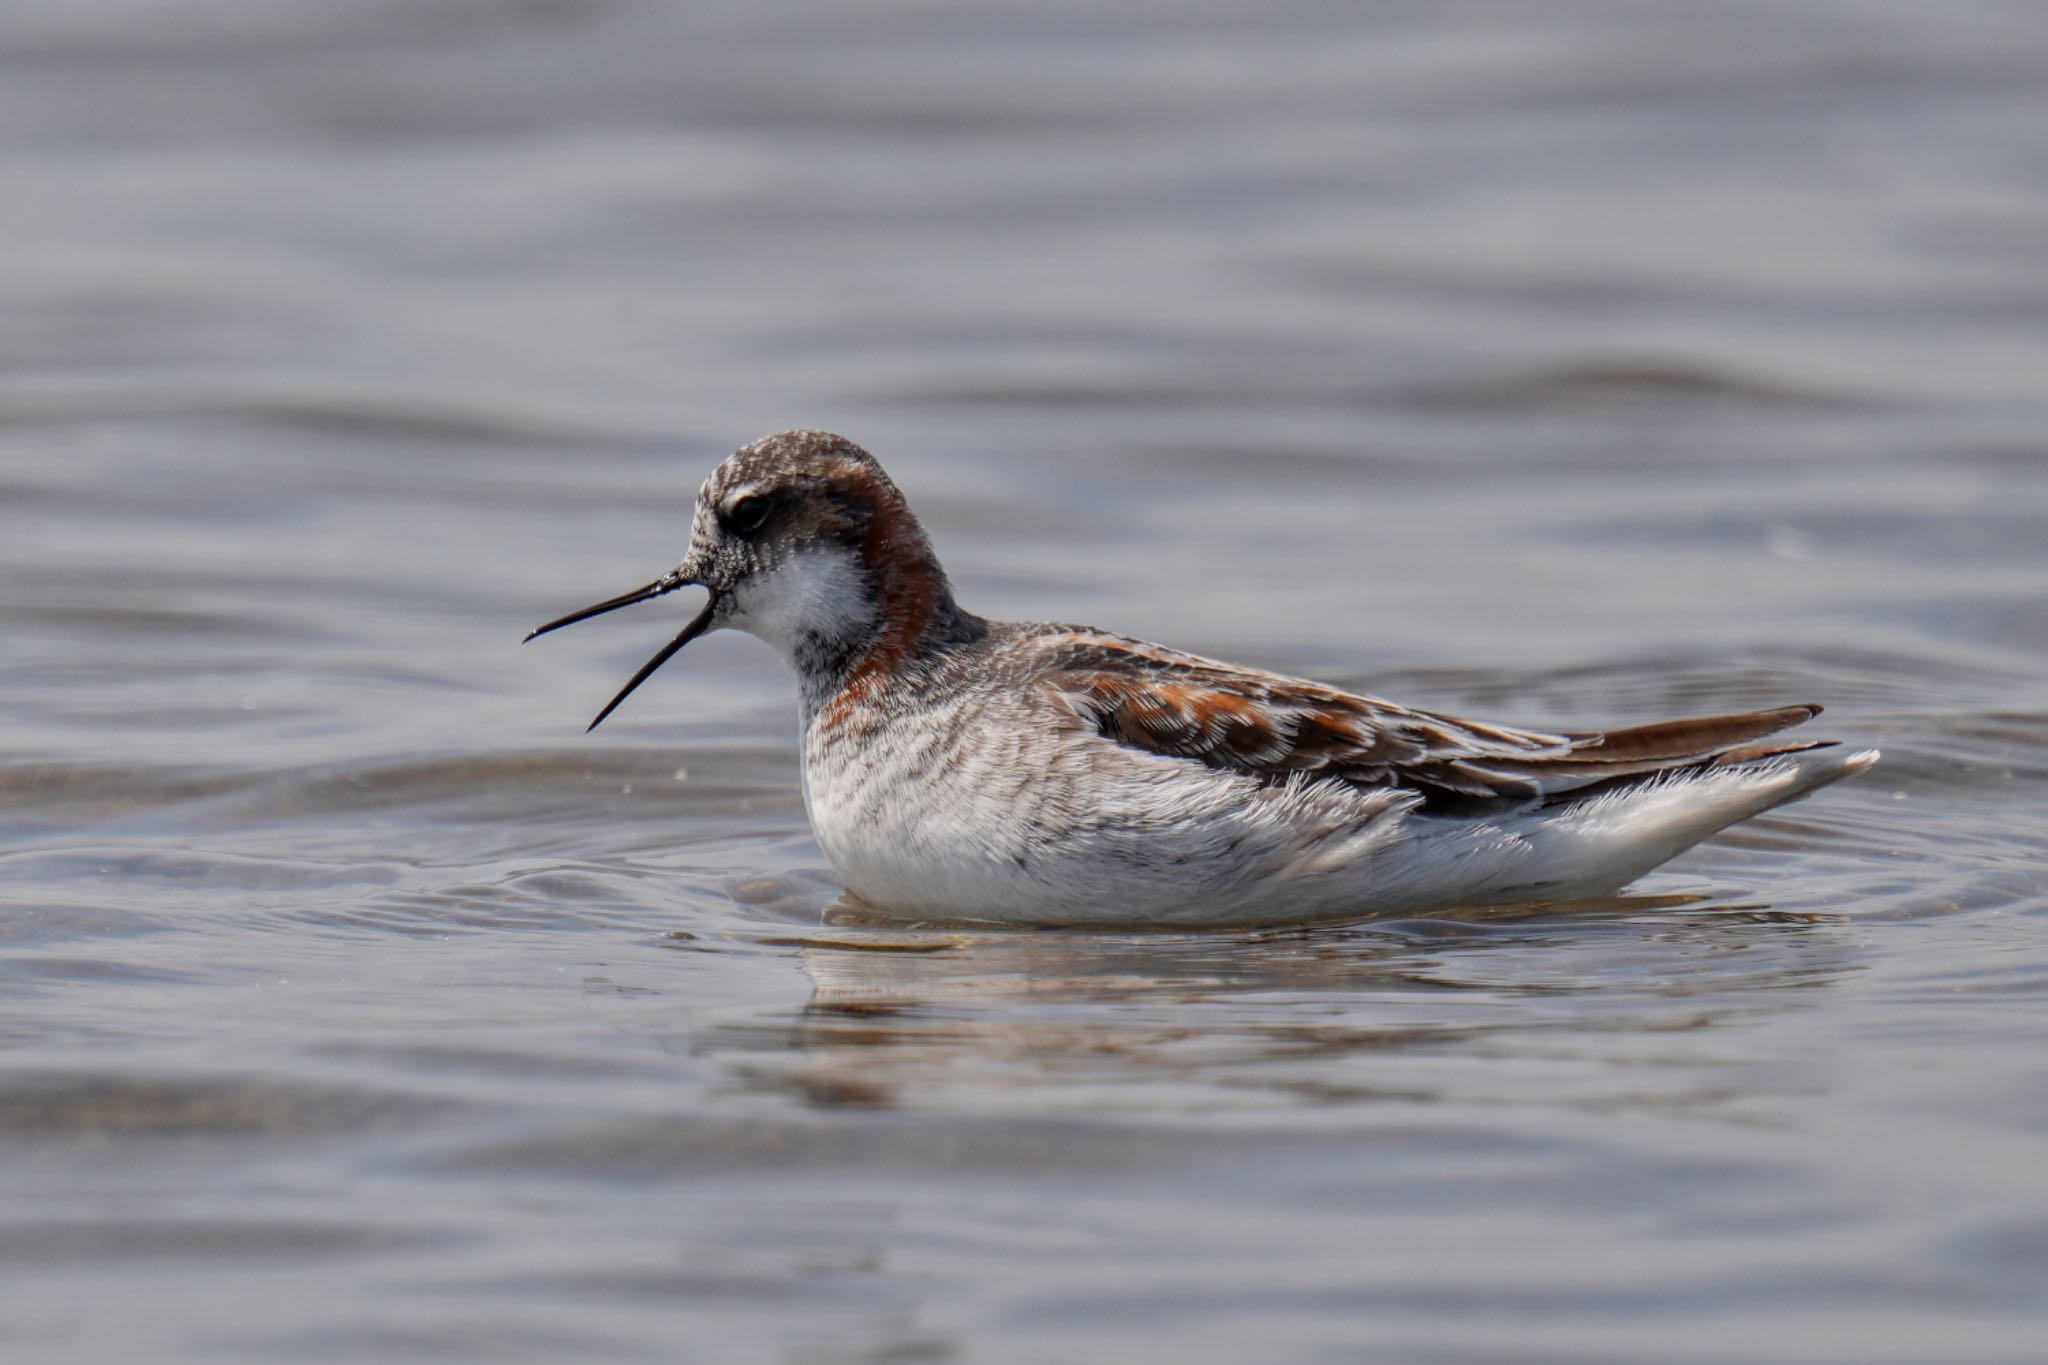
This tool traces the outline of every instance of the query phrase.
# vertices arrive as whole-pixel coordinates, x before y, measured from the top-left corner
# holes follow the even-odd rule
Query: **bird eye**
[[[728,508],[723,518],[726,528],[736,534],[747,534],[757,529],[764,523],[770,510],[770,500],[766,496],[754,495],[742,498]]]

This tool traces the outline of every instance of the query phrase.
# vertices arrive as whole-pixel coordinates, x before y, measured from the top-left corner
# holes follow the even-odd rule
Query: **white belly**
[[[815,835],[841,881],[878,910],[911,918],[1042,924],[1215,924],[1328,918],[1357,903],[1365,864],[1395,838],[1411,798],[1330,787],[1276,788],[1181,760],[1143,754],[1075,730],[1041,732],[1011,724],[980,731],[928,724],[886,727],[857,742],[806,733],[805,798]]]

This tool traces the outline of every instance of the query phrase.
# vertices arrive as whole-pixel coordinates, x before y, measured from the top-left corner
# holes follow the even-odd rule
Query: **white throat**
[[[866,575],[850,552],[834,548],[813,548],[794,553],[769,569],[752,575],[733,591],[722,623],[765,640],[801,675],[813,659],[839,653],[873,628],[878,612]]]

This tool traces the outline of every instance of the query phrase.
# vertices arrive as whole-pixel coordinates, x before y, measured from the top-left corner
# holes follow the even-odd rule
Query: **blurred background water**
[[[13,1361],[2038,1361],[2048,1330],[2048,81],[2048,14],[2037,3],[998,3],[662,4],[646,0],[102,0],[0,11],[0,1352]],[[736,635],[701,642],[590,739],[583,722],[689,609],[666,604],[522,649],[524,629],[675,563],[696,484],[736,444],[793,424],[832,427],[875,449],[912,495],[969,604],[992,615],[1073,619],[1506,722],[1558,728],[1819,699],[1827,732],[1887,751],[1876,773],[1715,840],[1611,904],[1256,935],[898,934],[820,922],[833,894],[796,793],[792,688],[763,647]]]

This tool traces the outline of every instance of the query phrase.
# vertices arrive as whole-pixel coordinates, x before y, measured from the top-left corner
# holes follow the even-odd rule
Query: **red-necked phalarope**
[[[790,664],[800,684],[803,794],[816,837],[844,885],[874,906],[905,916],[1043,924],[1280,923],[1457,905],[1609,894],[1715,832],[1873,764],[1876,752],[1766,739],[1819,713],[1813,704],[1583,733],[1539,733],[1479,724],[1072,625],[990,622],[959,607],[925,533],[896,486],[867,452],[836,434],[791,430],[744,447],[714,471],[698,495],[689,551],[677,568],[643,587],[541,626],[534,635],[691,585],[709,589],[707,604],[600,712],[592,728],[691,638],[727,626],[763,638]]]

